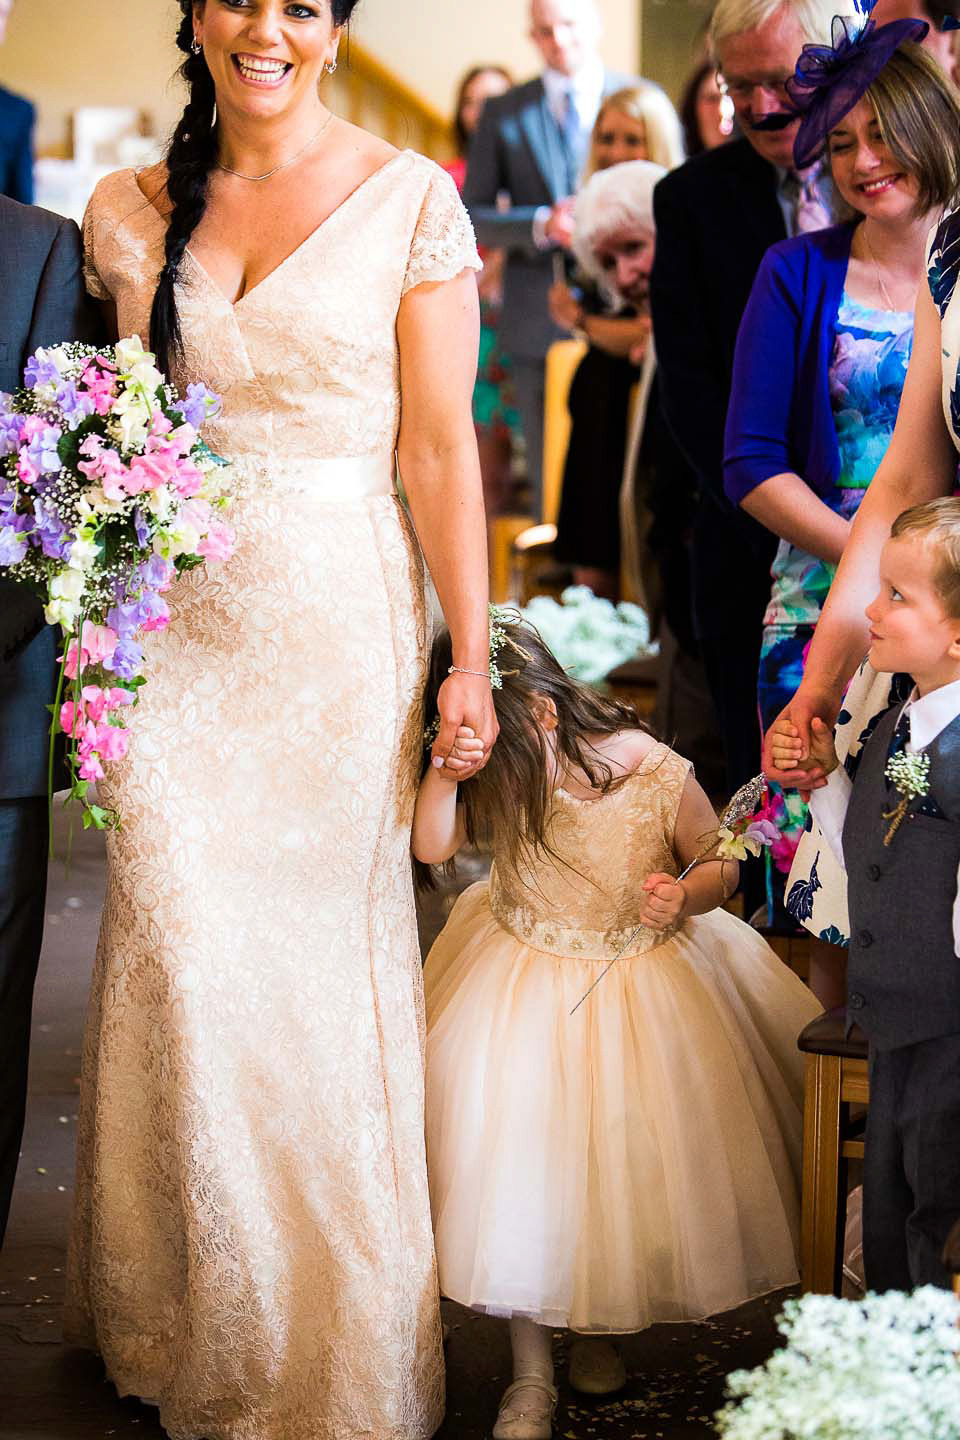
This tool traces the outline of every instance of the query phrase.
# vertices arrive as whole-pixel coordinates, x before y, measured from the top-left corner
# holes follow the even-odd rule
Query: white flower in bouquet
[[[598,684],[613,670],[627,661],[658,654],[658,645],[651,643],[648,617],[641,607],[627,602],[618,604],[599,598],[586,586],[572,586],[563,591],[560,603],[547,596],[536,596],[520,612],[521,617],[538,631],[562,667],[575,678],[587,684]]]
[[[960,1440],[960,1304],[950,1292],[929,1286],[909,1294],[889,1292],[853,1302],[813,1293],[787,1302],[778,1325],[787,1343],[760,1368],[732,1373],[728,1379],[729,1404],[717,1415],[718,1434],[728,1440]]]

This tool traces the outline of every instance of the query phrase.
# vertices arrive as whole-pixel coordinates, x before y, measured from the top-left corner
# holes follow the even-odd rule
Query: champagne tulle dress
[[[678,873],[670,841],[690,764],[659,744],[620,789],[587,801],[556,791],[550,843],[565,863],[541,859],[512,871],[497,857],[489,883],[475,884],[460,897],[426,962],[428,1167],[442,1292],[468,1306],[586,1332],[633,1332],[652,1323],[700,1319],[796,1281],[803,1071],[796,1036],[820,1010],[813,997],[753,930],[721,909],[686,921],[666,937],[645,929],[576,1014],[569,1013],[636,926],[641,883],[652,872]]]
[[[236,461],[238,550],[228,563],[184,576],[170,593],[172,623],[146,645],[148,683],[132,719],[129,759],[111,771],[106,799],[121,810],[124,828],[110,837],[108,885],[83,1063],[77,1201],[69,1267],[67,1336],[100,1350],[117,1389],[154,1401],[173,1440],[415,1440],[433,1434],[444,1413],[440,1326],[424,1155],[422,985],[410,874],[409,834],[421,746],[426,645],[420,552],[392,483],[399,414],[397,308],[408,289],[480,266],[468,220],[449,178],[427,160],[404,151],[368,179],[273,274],[233,305],[188,254],[179,300],[187,352],[179,383],[202,380],[224,396],[210,443]],[[85,224],[90,290],[117,303],[120,334],[146,333],[165,225],[124,170],[98,185]]]

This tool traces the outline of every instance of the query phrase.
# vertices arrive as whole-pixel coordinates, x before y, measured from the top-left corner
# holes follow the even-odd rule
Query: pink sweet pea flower
[[[130,736],[128,730],[105,723],[96,725],[96,748],[102,761],[108,763],[121,759],[126,755],[129,747]]]
[[[112,658],[117,646],[118,636],[110,626],[97,625],[90,621],[84,621],[79,652],[79,670],[81,671],[90,664],[99,664]],[[69,679],[75,679],[78,672],[78,642],[74,640],[68,645],[65,673]]]
[[[97,727],[91,722],[85,722],[77,749],[80,778],[86,780],[98,780],[103,778],[104,773],[97,750]]]
[[[25,446],[19,451],[18,462],[18,477],[21,482],[28,485],[34,484],[40,473],[29,457]]]
[[[82,383],[93,400],[96,413],[100,416],[109,415],[116,392],[116,375],[103,368],[106,364],[102,357],[96,357],[96,361],[91,362],[82,375]]]
[[[175,489],[181,497],[188,499],[198,494],[204,483],[204,476],[202,471],[187,457],[180,459],[172,482]]]
[[[106,497],[113,501],[123,500],[128,494],[137,493],[129,489],[129,473],[118,452],[104,445],[100,436],[90,435],[81,444],[79,452],[91,458],[78,462],[78,468],[88,479],[99,481]]]
[[[234,552],[235,534],[231,527],[222,521],[212,521],[206,533],[197,545],[197,553],[208,560],[220,562],[228,560]]]

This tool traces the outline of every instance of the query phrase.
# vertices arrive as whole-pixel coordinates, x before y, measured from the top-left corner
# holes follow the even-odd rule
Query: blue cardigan
[[[725,435],[724,486],[729,499],[737,504],[758,485],[778,474],[795,472],[822,498],[839,478],[840,460],[829,390],[829,367],[834,347],[837,318],[857,221],[792,238],[772,246],[761,264],[739,329]]]

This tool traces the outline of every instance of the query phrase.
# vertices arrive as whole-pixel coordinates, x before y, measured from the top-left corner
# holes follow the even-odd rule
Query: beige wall
[[[178,6],[168,0],[16,0],[6,41],[0,51],[0,82],[34,100],[39,107],[38,146],[42,153],[69,153],[69,113],[79,105],[136,105],[151,113],[165,132],[181,108],[181,87],[170,79],[177,63],[173,44]],[[362,0],[354,22],[355,38],[437,108],[448,113],[458,78],[471,64],[488,61],[505,64],[521,78],[535,71],[538,57],[526,38],[526,0]],[[639,0],[601,0],[605,21],[604,53],[609,65],[628,72],[635,67],[639,46]]]

